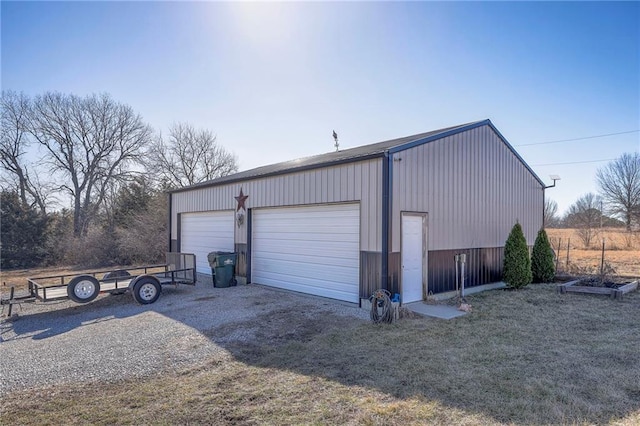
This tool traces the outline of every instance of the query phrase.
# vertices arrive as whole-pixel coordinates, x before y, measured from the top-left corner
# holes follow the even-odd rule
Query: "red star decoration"
[[[245,202],[248,197],[248,195],[244,195],[243,193],[243,189],[241,188],[239,196],[234,197],[237,201],[238,203],[236,212],[237,210],[238,212],[241,208],[246,211]]]

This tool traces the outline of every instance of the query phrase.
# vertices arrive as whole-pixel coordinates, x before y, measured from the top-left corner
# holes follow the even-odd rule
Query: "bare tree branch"
[[[543,219],[545,228],[550,228],[557,227],[559,220],[557,214],[558,208],[558,204],[553,200],[547,198],[545,199],[544,208]]]
[[[149,141],[151,130],[129,106],[118,103],[105,94],[82,97],[57,93],[45,93],[34,100],[33,111],[30,128],[35,138],[48,152],[47,162],[51,172],[68,181],[61,186],[66,188],[73,199],[74,209],[74,236],[85,235],[89,224],[96,215],[107,194],[110,185],[131,175],[130,165],[138,160],[142,149]]]
[[[217,144],[216,136],[208,130],[196,130],[191,125],[183,123],[176,123],[170,128],[168,137],[166,141],[160,134],[147,153],[145,161],[145,167],[150,174],[156,176],[160,186],[169,187],[183,187],[228,175],[238,170],[237,159],[233,154]]]
[[[627,231],[631,231],[634,220],[640,222],[640,153],[626,153],[597,171],[596,180],[599,187],[601,196],[606,203],[609,213],[622,219],[625,223]]]
[[[596,238],[599,233],[599,227],[602,217],[602,212],[599,208],[600,200],[594,193],[587,193],[578,199],[574,204],[570,206],[565,219],[567,225],[576,229],[579,236],[583,241],[585,248],[589,248],[592,241]]]
[[[31,206],[37,206],[41,213],[46,213],[47,192],[38,178],[37,170],[24,159],[26,151],[30,144],[28,126],[30,110],[30,101],[26,94],[3,90],[0,102],[1,110],[0,164],[0,165],[10,176],[2,177],[6,184],[11,182],[15,185],[22,203]]]

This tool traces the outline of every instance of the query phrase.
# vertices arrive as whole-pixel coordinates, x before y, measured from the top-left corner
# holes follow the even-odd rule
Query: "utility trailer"
[[[151,304],[159,299],[163,285],[196,285],[195,254],[177,253],[166,253],[166,264],[138,266],[110,271],[85,272],[78,274],[70,274],[27,278],[28,286],[28,294],[16,296],[15,287],[10,287],[9,298],[0,298],[0,304],[9,306],[8,317],[11,313],[13,304],[56,301],[70,299],[77,303],[87,303],[93,300],[101,293],[121,294],[130,291],[134,300],[140,304]]]

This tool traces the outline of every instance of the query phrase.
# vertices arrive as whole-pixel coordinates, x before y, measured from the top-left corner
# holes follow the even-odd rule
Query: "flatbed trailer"
[[[70,299],[77,303],[87,303],[93,300],[101,293],[110,293],[114,294],[130,292],[137,303],[146,304],[154,303],[160,296],[163,285],[196,285],[195,254],[179,253],[166,253],[166,264],[137,266],[109,271],[98,271],[59,275],[27,278],[28,287],[27,294],[16,295],[15,287],[10,287],[8,297],[0,298],[0,305],[8,305],[8,316],[11,316],[13,304],[56,301]]]

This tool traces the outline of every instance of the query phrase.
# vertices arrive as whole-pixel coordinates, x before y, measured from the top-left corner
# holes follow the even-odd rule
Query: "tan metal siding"
[[[394,155],[393,170],[392,252],[400,251],[400,211],[429,212],[429,250],[442,250],[462,248],[502,247],[511,228],[517,219],[523,227],[528,243],[532,246],[538,230],[542,225],[543,190],[536,179],[493,131],[488,125],[400,152]]]
[[[238,195],[241,187],[244,193],[249,196],[246,202],[246,208],[286,206],[356,201],[360,202],[361,250],[374,251],[381,251],[381,159],[365,161],[283,175],[250,180],[244,182],[192,190],[173,194],[171,239],[177,239],[177,213],[236,209],[237,204],[234,197]],[[235,226],[235,244],[245,244],[247,240],[247,226],[246,221],[241,227]]]

